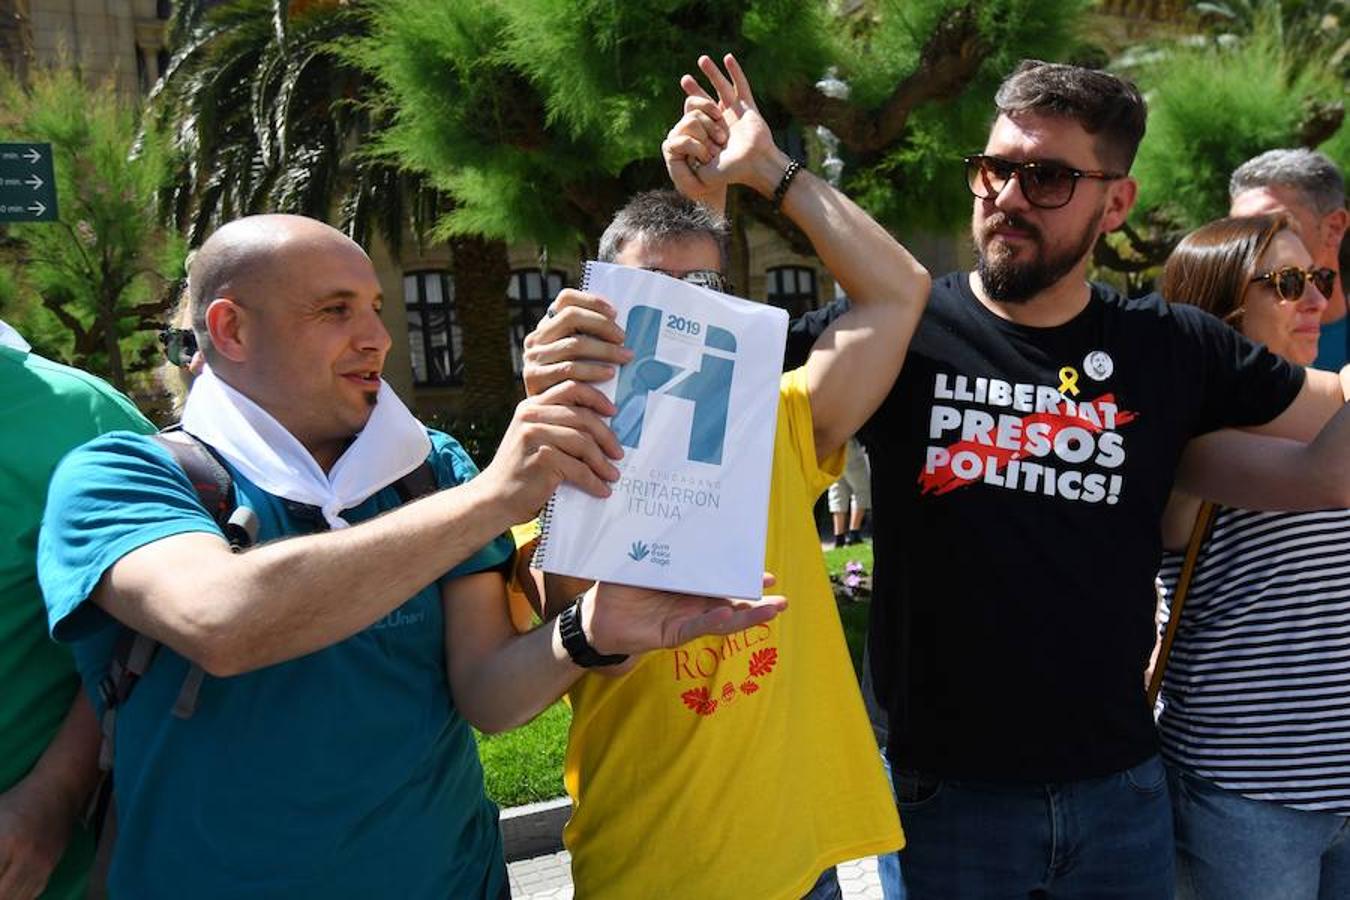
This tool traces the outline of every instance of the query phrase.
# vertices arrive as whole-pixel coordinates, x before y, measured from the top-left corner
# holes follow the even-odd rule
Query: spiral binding
[[[555,490],[539,515],[539,535],[533,557],[533,565],[541,569],[546,565],[552,521],[559,492]],[[582,268],[582,276],[579,288],[583,292],[588,291],[592,270],[592,261],[585,261]]]
[[[549,544],[551,522],[553,517],[555,504],[558,495],[556,490],[545,505],[539,516],[539,534],[533,555],[532,566],[541,569],[547,564],[547,556]]]

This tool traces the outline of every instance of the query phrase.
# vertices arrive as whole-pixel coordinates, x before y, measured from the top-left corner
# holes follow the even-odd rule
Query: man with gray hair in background
[[[1323,315],[1318,354],[1313,364],[1315,368],[1337,371],[1350,360],[1350,332],[1343,280],[1340,276],[1340,250],[1350,219],[1345,204],[1344,179],[1337,165],[1322,153],[1305,148],[1269,150],[1245,162],[1232,173],[1229,186],[1231,216],[1245,216],[1281,212],[1291,216],[1316,268],[1330,268],[1338,274]]]

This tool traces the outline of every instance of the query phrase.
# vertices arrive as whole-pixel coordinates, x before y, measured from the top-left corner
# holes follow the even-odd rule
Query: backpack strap
[[[433,493],[439,489],[434,470],[428,461],[423,461],[416,469],[396,481],[393,486],[400,498],[401,503],[405,504]]]
[[[115,646],[108,671],[96,686],[104,709],[100,720],[101,742],[99,757],[100,779],[86,815],[100,837],[112,829],[113,787],[111,774],[114,758],[116,722],[120,707],[125,704],[139,679],[152,664],[160,645],[149,637],[125,627]],[[181,429],[178,424],[149,437],[166,450],[185,473],[203,506],[222,529],[233,551],[237,552],[252,544],[254,527],[236,513],[232,477],[223,462],[208,445]],[[201,667],[191,664],[172,710],[176,717],[186,719],[193,714],[204,675]]]
[[[186,474],[204,507],[216,522],[223,527],[235,508],[232,486],[232,479],[227,468],[208,445],[181,429],[181,425],[173,425],[150,438],[169,453]]]
[[[236,508],[232,478],[223,461],[209,445],[182,429],[180,424],[174,424],[151,438],[169,452],[188,477],[200,501],[222,530],[233,552],[239,552],[253,544],[256,530],[256,521],[251,512]],[[191,664],[172,709],[173,715],[182,719],[190,718],[194,711],[205,673],[197,664]]]

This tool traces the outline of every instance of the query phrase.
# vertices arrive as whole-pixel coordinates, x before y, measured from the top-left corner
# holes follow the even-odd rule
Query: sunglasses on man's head
[[[1081,170],[1057,163],[1032,161],[1016,162],[993,156],[979,154],[964,157],[968,186],[972,194],[980,199],[995,200],[1013,177],[1017,178],[1022,194],[1031,205],[1045,209],[1053,209],[1065,206],[1072,198],[1077,182],[1083,178],[1109,181],[1125,177],[1124,175],[1097,170]]]
[[[1325,267],[1305,269],[1288,265],[1252,278],[1251,283],[1266,282],[1271,286],[1279,299],[1285,302],[1295,302],[1301,299],[1307,282],[1310,281],[1324,297],[1329,297],[1335,287],[1336,273],[1333,269]]]
[[[187,367],[198,349],[195,334],[191,329],[165,327],[158,333],[159,342],[163,346],[165,355],[170,364],[180,367]]]
[[[682,273],[677,273],[655,267],[644,267],[645,270],[655,272],[713,290],[725,293],[730,292],[730,282],[722,273],[707,269],[694,270]]]

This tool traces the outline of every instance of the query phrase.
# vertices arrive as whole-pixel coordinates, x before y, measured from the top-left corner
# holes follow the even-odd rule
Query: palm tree
[[[420,174],[406,170],[388,156],[371,152],[393,109],[368,73],[351,63],[345,47],[369,32],[368,4],[362,0],[241,0],[224,3],[196,0],[177,4],[169,38],[176,51],[149,99],[148,114],[171,136],[178,160],[174,183],[164,201],[170,217],[196,247],[217,226],[239,216],[263,212],[291,212],[329,221],[363,245],[380,236],[397,256],[409,231],[421,241],[433,222],[446,213],[450,202]],[[471,236],[451,239],[457,277],[456,302],[467,332],[465,367],[469,406],[496,410],[518,393],[506,342],[505,288],[509,270],[505,243]]]
[[[265,210],[293,212],[327,220],[338,214],[343,227],[363,236],[373,225],[389,226],[387,237],[397,246],[407,218],[418,206],[405,209],[405,198],[418,189],[381,162],[356,152],[376,125],[362,100],[370,85],[362,73],[343,62],[336,45],[362,32],[364,20],[357,5],[343,2],[287,2],[283,0],[238,0],[220,5],[198,1],[179,4],[169,31],[177,49],[148,102],[149,116],[169,129],[180,160],[169,204],[173,218],[195,244],[225,220]]]

